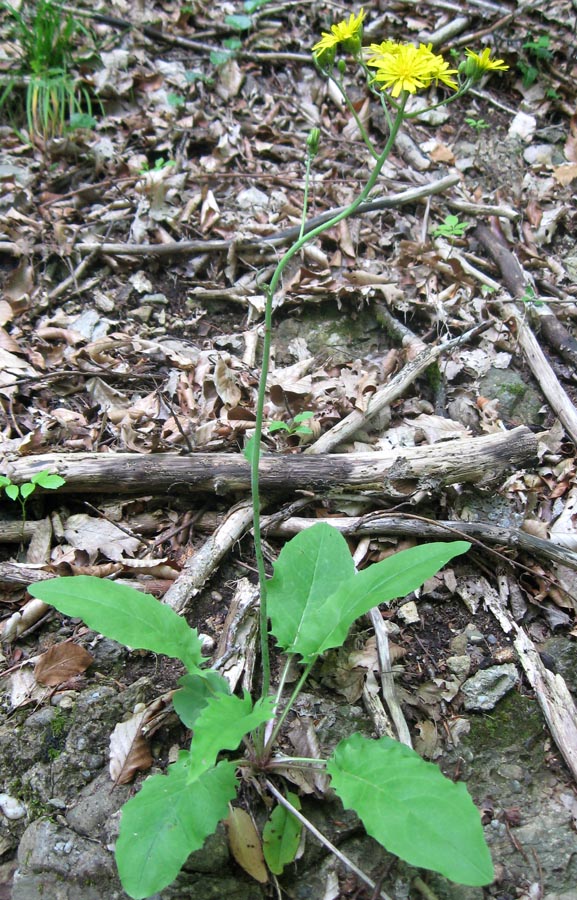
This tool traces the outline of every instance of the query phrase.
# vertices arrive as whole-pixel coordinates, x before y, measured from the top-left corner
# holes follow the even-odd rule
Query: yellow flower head
[[[337,45],[342,44],[345,50],[355,53],[359,51],[361,46],[363,21],[366,15],[362,7],[358,15],[351,14],[348,21],[343,21],[331,26],[331,32],[322,32],[322,39],[311,48],[318,61],[332,63]]]
[[[454,89],[459,86],[450,76],[456,73],[442,57],[432,52],[432,45],[421,44],[417,47],[409,43],[401,44],[390,41],[386,41],[379,45],[373,44],[369,48],[373,54],[367,61],[367,65],[377,68],[374,80],[382,84],[383,89],[391,89],[391,96],[396,99],[403,90],[412,93],[427,88],[433,83],[441,82]]]
[[[480,55],[468,49],[465,50],[467,58],[461,67],[463,72],[466,77],[478,82],[485,73],[497,70],[505,71],[510,67],[501,59],[491,59],[491,52],[490,48],[485,48]]]

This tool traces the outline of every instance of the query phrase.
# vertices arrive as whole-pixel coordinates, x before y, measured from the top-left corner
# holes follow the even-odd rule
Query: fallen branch
[[[340,491],[373,492],[382,497],[405,498],[416,490],[463,482],[489,483],[499,479],[506,471],[523,466],[536,459],[537,437],[524,425],[510,431],[443,442],[438,444],[359,454],[287,455],[283,454],[265,455],[261,462],[261,483],[263,492],[306,490],[315,492]],[[205,492],[222,495],[234,492],[248,492],[250,487],[250,466],[242,454],[195,454],[188,456],[169,454],[146,455],[122,453],[48,453],[15,460],[0,459],[0,470],[17,483],[29,481],[34,474],[46,469],[63,477],[67,483],[58,490],[62,493],[137,495],[153,493],[183,494]]]
[[[484,328],[483,324],[470,330],[459,337],[424,349],[385,385],[374,393],[368,403],[365,411],[355,410],[338,423],[303,452],[307,455],[315,455],[329,452],[363,428],[369,420],[400,397],[413,382],[436,361],[441,354],[465,342]],[[408,333],[407,340],[411,340]]]
[[[407,517],[399,513],[373,512],[364,516],[340,517],[330,517],[330,524],[346,536],[381,535],[400,535],[421,538],[446,539],[451,536],[465,536],[486,544],[496,545],[503,549],[523,552],[577,571],[577,553],[556,544],[551,541],[542,539],[520,530],[481,522],[467,522],[458,520],[430,522],[425,521],[420,517]],[[263,522],[263,528],[266,534],[286,538],[291,537],[316,523],[318,519],[294,516],[281,523],[274,523],[269,528],[267,518]]]
[[[563,677],[548,670],[543,663],[533,642],[524,631],[512,618],[501,598],[491,590],[485,597],[485,602],[501,626],[505,634],[513,633],[515,649],[528,680],[534,690],[538,701],[552,736],[575,780],[577,780],[577,708]]]

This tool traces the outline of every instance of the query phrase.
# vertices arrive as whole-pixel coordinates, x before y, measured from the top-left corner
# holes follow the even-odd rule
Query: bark
[[[506,471],[526,465],[536,459],[537,437],[523,425],[511,431],[383,452],[355,454],[287,455],[265,455],[261,462],[261,490],[263,494],[301,490],[320,492],[344,490],[375,493],[380,496],[395,498],[406,497],[418,489],[434,489],[444,485],[469,482],[487,484],[498,480]],[[245,493],[250,490],[250,466],[241,454],[195,454],[188,456],[165,454],[146,455],[119,453],[51,453],[11,460],[0,458],[0,469],[16,483],[24,483],[41,470],[60,474],[67,482],[58,492],[81,494],[143,495],[154,493],[183,494],[209,492],[218,494]]]

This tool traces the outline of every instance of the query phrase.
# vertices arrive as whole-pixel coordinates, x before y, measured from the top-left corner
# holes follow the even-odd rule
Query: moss
[[[56,716],[51,720],[50,727],[51,732],[54,737],[61,737],[65,732],[67,733],[70,726],[70,716],[66,714],[63,710],[59,709],[58,708]]]
[[[544,721],[537,701],[513,692],[499,702],[491,713],[471,718],[472,728],[466,739],[467,744],[473,746],[477,752],[507,750],[515,746],[531,751],[539,738],[543,736]]]

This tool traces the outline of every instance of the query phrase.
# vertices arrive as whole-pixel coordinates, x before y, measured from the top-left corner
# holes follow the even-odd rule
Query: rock
[[[471,658],[467,655],[460,655],[458,656],[452,656],[447,658],[446,662],[449,669],[461,681],[465,680],[469,674],[471,666]]]
[[[38,819],[29,826],[22,838],[18,852],[18,868],[14,876],[12,900],[119,900],[126,897],[115,874],[115,866],[112,854],[93,840],[88,840],[76,834],[70,829],[46,819]]]
[[[498,666],[493,666],[480,671],[463,683],[461,690],[464,696],[464,705],[466,710],[492,710],[500,699],[504,697],[518,682],[518,674],[516,668],[512,663]]]
[[[575,642],[564,636],[554,636],[547,640],[540,649],[543,652],[550,658],[552,668],[565,679],[567,686],[572,693],[577,695],[577,647]]]
[[[538,425],[542,422],[543,397],[531,386],[525,382],[515,371],[492,368],[480,381],[479,386],[480,394],[490,399],[497,399],[499,403],[498,410],[500,415],[515,424]]]
[[[108,822],[111,816],[118,811],[129,798],[133,792],[133,787],[129,785],[119,785],[113,786],[108,771],[105,770],[79,792],[78,801],[66,812],[66,823],[78,834],[93,837],[97,836],[102,837],[101,830]]]

